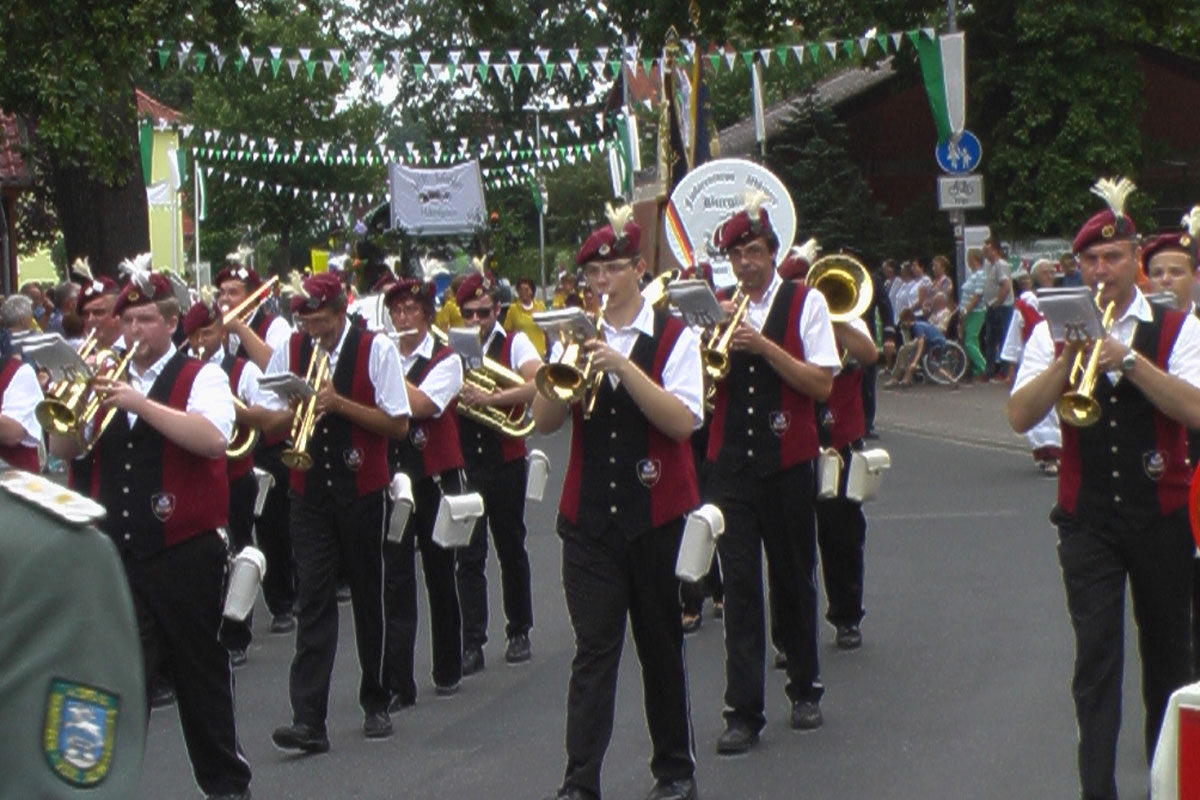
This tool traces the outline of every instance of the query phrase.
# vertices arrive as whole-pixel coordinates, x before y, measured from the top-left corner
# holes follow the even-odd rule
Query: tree
[[[46,183],[64,238],[68,259],[87,254],[98,271],[112,273],[120,259],[149,249],[148,218],[139,152],[134,90],[137,78],[144,73],[151,45],[159,37],[213,38],[234,31],[238,17],[235,0],[189,0],[183,3],[160,0],[95,0],[57,0],[51,4],[34,0],[9,0],[0,16],[0,107],[23,118],[31,132],[31,155]]]

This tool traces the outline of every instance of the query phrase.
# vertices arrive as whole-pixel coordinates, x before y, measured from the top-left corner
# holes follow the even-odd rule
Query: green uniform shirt
[[[10,470],[0,461],[0,613],[0,781],[0,798],[139,798],[147,714],[141,650],[133,604],[122,564],[114,544],[91,524],[66,521],[69,498],[89,503],[52,482]],[[19,497],[7,481],[18,481],[25,496]]]

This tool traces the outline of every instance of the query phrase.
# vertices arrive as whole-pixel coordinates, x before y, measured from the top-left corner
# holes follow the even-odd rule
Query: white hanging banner
[[[392,227],[419,236],[447,235],[477,232],[485,227],[487,217],[483,183],[478,161],[474,160],[454,167],[431,169],[418,169],[395,163],[389,165],[389,193]]]
[[[956,139],[965,128],[966,98],[965,71],[965,33],[945,34],[939,37],[947,112],[952,134]]]

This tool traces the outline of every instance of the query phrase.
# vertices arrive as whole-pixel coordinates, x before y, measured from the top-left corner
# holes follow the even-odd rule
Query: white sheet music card
[[[670,283],[666,291],[671,303],[680,313],[689,326],[707,328],[725,321],[730,316],[721,306],[708,283],[702,280],[683,280]]]
[[[263,376],[259,382],[260,389],[271,392],[285,401],[289,401],[293,398],[307,399],[315,394],[313,388],[301,377],[291,373],[283,373]]]
[[[1096,340],[1103,336],[1100,312],[1094,300],[1092,290],[1086,287],[1044,288],[1037,292],[1038,308],[1049,324],[1051,335],[1054,341],[1065,341],[1069,337],[1079,340]]]
[[[470,327],[453,327],[447,333],[448,343],[451,348],[463,361],[465,370],[470,371],[482,367],[484,354],[478,330]]]
[[[574,307],[532,314],[533,321],[546,333],[548,340],[552,341],[571,340],[582,342],[595,338],[598,334],[596,326],[592,319],[582,309]]]
[[[57,381],[75,375],[91,376],[92,370],[88,367],[75,349],[56,333],[45,337],[37,337],[37,341],[31,341],[34,337],[27,338],[22,344],[23,353],[41,370],[48,372],[53,380]]]

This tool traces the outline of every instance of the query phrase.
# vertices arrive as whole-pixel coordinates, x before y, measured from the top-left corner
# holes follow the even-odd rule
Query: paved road
[[[868,566],[863,650],[844,654],[833,648],[831,628],[822,630],[825,727],[815,733],[790,732],[781,672],[768,675],[768,722],[760,747],[747,756],[720,759],[712,749],[722,727],[723,647],[720,622],[707,616],[700,631],[687,639],[690,692],[701,794],[706,800],[892,798],[1073,798],[1075,728],[1068,690],[1072,647],[1048,514],[1054,484],[1036,472],[1020,439],[1006,431],[1001,415],[1003,387],[977,387],[956,391],[927,389],[881,394],[879,426],[894,461],[880,500],[868,506]],[[537,440],[555,465],[546,504],[531,507],[529,517],[535,600],[534,660],[520,668],[503,665],[503,621],[493,614],[486,672],[466,680],[455,698],[435,698],[429,673],[428,625],[423,617],[418,646],[419,703],[396,717],[396,735],[382,743],[365,741],[355,700],[357,675],[348,608],[343,606],[341,640],[330,707],[331,753],[300,758],[274,749],[268,737],[273,726],[289,721],[287,674],[292,637],[268,636],[261,612],[249,664],[236,672],[240,739],[254,769],[256,798],[538,798],[554,789],[562,776],[565,694],[572,644],[559,577],[559,545],[550,523],[565,460],[566,436]],[[642,798],[651,785],[639,672],[629,643],[620,679],[617,720],[603,775],[606,798]],[[153,713],[146,757],[145,793],[148,798],[197,797],[173,708]],[[1143,796],[1145,791],[1136,651],[1130,647],[1119,779],[1123,796]],[[500,608],[495,558],[489,561],[493,609]]]

